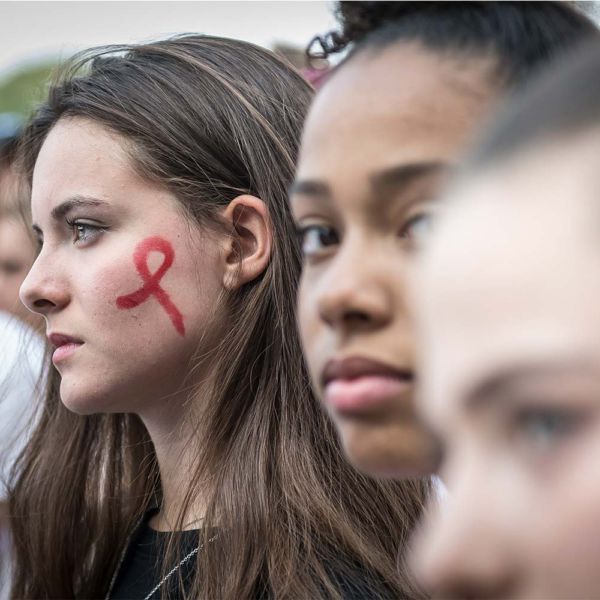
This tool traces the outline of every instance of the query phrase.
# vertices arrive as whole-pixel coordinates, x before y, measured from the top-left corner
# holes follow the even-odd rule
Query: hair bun
[[[430,9],[432,4],[438,4],[434,2],[375,1],[340,1],[336,11],[336,16],[342,28],[342,36],[347,44],[358,42],[371,33],[391,21],[396,21],[413,12],[419,12]]]
[[[335,16],[340,26],[339,31],[331,31],[323,35],[315,36],[308,46],[307,53],[310,58],[325,58],[330,55],[344,50],[349,44],[357,44],[373,32],[383,27],[390,22],[397,22],[409,15],[421,13],[428,13],[448,3],[444,2],[416,1],[352,1],[338,1],[335,12]]]

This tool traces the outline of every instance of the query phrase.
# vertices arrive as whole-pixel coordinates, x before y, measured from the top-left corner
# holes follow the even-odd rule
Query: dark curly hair
[[[308,58],[326,58],[347,49],[351,51],[346,60],[365,49],[378,50],[401,41],[418,41],[427,48],[439,52],[457,52],[480,55],[488,53],[497,57],[499,70],[508,84],[525,80],[537,67],[547,63],[552,57],[573,47],[584,39],[598,35],[598,28],[573,2],[555,1],[527,2],[509,1],[433,2],[342,1],[337,4],[336,15],[341,29],[313,38],[307,50]]]

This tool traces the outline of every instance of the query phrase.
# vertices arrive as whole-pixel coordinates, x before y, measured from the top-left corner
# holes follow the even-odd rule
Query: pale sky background
[[[334,26],[333,3],[322,1],[188,1],[116,1],[0,1],[0,81],[21,65],[46,57],[67,57],[77,50],[109,43],[127,43],[151,40],[183,32],[198,32],[242,39],[269,47],[275,42],[283,41],[305,46],[315,34],[326,32]]]

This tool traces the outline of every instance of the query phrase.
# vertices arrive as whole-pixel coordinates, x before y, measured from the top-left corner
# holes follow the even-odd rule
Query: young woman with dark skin
[[[25,131],[22,158],[31,188],[33,227],[39,241],[39,254],[20,291],[29,310],[44,316],[53,353],[46,396],[32,440],[19,462],[10,507],[16,556],[13,598],[352,598],[421,597],[405,571],[397,572],[398,545],[411,533],[428,490],[426,482],[381,483],[357,474],[345,461],[328,419],[311,392],[295,325],[294,300],[301,262],[286,197],[293,175],[300,132],[312,91],[302,78],[268,51],[240,41],[200,36],[186,36],[156,43],[96,50],[79,57],[55,85]]]
[[[312,105],[303,134],[298,168],[291,194],[291,206],[303,246],[304,264],[299,299],[299,324],[314,387],[335,422],[348,457],[362,471],[397,478],[430,473],[436,464],[436,445],[416,414],[413,391],[418,375],[413,334],[406,293],[412,262],[427,231],[434,201],[471,137],[509,90],[528,81],[532,73],[585,38],[598,35],[595,25],[570,5],[562,2],[340,2],[339,11],[343,29],[319,40],[327,55],[351,44],[350,53],[330,75]]]

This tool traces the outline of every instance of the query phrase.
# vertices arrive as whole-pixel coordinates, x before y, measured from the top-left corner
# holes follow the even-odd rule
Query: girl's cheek
[[[184,243],[175,244],[170,242],[169,235],[146,236],[127,244],[125,248],[112,249],[110,257],[106,252],[102,257],[102,262],[93,267],[86,266],[80,289],[85,295],[88,315],[92,311],[101,319],[104,326],[114,328],[116,323],[125,328],[131,326],[144,331],[144,335],[162,335],[170,333],[182,339],[199,327],[204,326],[201,321],[213,311],[220,292],[221,277],[218,271],[219,256],[213,247],[190,248]]]
[[[173,326],[179,335],[185,336],[185,328],[183,316],[179,309],[172,299],[168,291],[163,287],[162,280],[173,265],[175,258],[175,252],[170,242],[161,236],[153,236],[140,241],[135,248],[133,255],[133,262],[140,279],[140,286],[130,292],[120,295],[116,299],[116,307],[121,310],[132,310],[151,300],[155,300],[162,308],[171,321]],[[152,270],[150,263],[151,255],[162,255],[162,262]],[[155,258],[152,262],[156,264]]]
[[[543,557],[550,551],[556,556],[565,556],[560,548],[569,548],[569,554],[573,569],[582,567],[583,571],[596,572],[597,567],[595,562],[600,554],[600,484],[598,480],[597,461],[591,459],[600,452],[600,443],[589,443],[586,448],[581,447],[576,454],[571,456],[568,464],[560,465],[561,478],[554,480],[553,489],[542,491],[543,500],[542,505],[547,504],[547,509],[543,511],[543,515],[537,522],[540,542],[536,550]],[[594,438],[600,439],[600,431],[596,431],[594,436],[589,436],[590,441]],[[560,519],[556,519],[556,515],[561,515]]]
[[[124,322],[132,319],[131,311],[120,310],[117,305],[117,297],[140,288],[141,280],[133,265],[130,253],[123,254],[111,260],[109,259],[88,272],[80,287],[84,296],[85,310],[93,311],[95,315],[102,318],[103,323],[107,325],[116,321]]]

